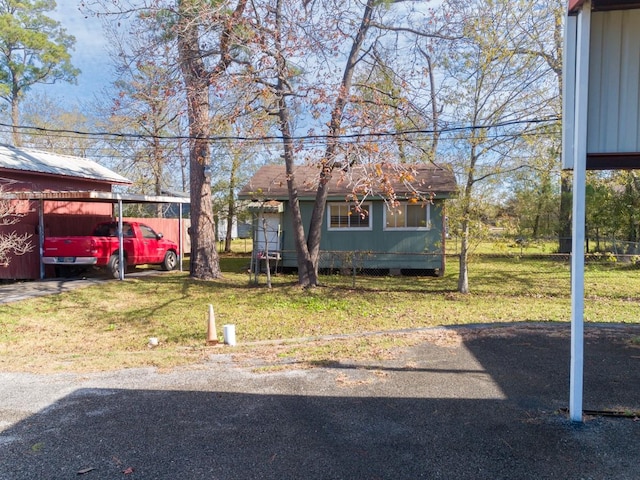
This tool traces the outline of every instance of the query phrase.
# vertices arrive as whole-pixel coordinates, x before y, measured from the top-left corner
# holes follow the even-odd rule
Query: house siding
[[[391,272],[395,270],[431,270],[440,274],[444,273],[444,210],[446,200],[455,194],[457,188],[454,173],[448,168],[422,164],[404,166],[415,184],[426,191],[420,193],[426,197],[434,195],[430,208],[430,229],[385,229],[385,211],[387,205],[381,196],[371,194],[366,197],[366,204],[370,206],[372,223],[369,228],[328,228],[327,211],[321,228],[320,255],[318,265],[320,269],[334,268],[339,269],[355,268],[387,270]],[[267,165],[260,168],[240,192],[239,197],[257,205],[253,207],[254,219],[257,212],[271,201],[275,201],[282,207],[279,264],[286,268],[297,268],[297,262],[287,184],[287,172],[283,165]],[[314,165],[294,166],[301,217],[307,233],[315,199],[319,170]],[[384,173],[379,180],[394,191],[400,201],[416,198],[416,191],[405,183],[406,177],[397,174],[399,165],[376,164],[376,172]],[[328,204],[337,203],[344,206],[349,204],[344,200],[353,196],[353,184],[343,178],[340,172],[334,172],[326,186],[329,192]],[[354,165],[350,171],[351,178],[369,178],[366,165]],[[353,220],[346,221],[347,210],[336,215],[334,225],[349,225]],[[411,219],[411,223],[420,224],[413,211],[411,215],[406,211],[406,216],[395,218]]]
[[[355,261],[358,268],[373,269],[395,269],[440,270],[444,268],[443,247],[443,201],[435,201],[431,206],[431,228],[427,230],[409,230],[405,229],[396,231],[384,230],[384,210],[388,206],[382,201],[371,201],[372,230],[354,230],[348,229],[337,231],[327,229],[326,214],[323,223],[320,249],[322,253],[318,268],[337,268],[352,267]],[[282,266],[288,268],[297,268],[294,240],[292,233],[291,212],[288,204],[284,207],[281,239],[282,251]],[[314,202],[304,202],[300,203],[302,218],[310,219]],[[352,255],[357,252],[357,259]],[[304,230],[308,230],[307,224]]]

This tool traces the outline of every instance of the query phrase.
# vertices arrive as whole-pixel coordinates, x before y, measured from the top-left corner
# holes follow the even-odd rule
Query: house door
[[[270,255],[280,251],[280,232],[281,234],[280,218],[280,214],[261,214],[258,218],[255,235],[255,250],[258,252],[268,252]]]

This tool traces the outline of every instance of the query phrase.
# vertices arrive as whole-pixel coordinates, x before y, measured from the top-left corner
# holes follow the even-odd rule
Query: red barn
[[[34,246],[33,250],[27,254],[11,258],[8,265],[0,266],[0,279],[36,279],[40,277],[40,257],[38,249],[39,227],[39,214],[43,215],[44,235],[77,235],[88,234],[95,223],[113,217],[113,203],[86,201],[82,198],[92,192],[100,192],[111,193],[113,185],[127,185],[133,182],[89,159],[57,154],[25,148],[18,148],[0,144],[0,197],[23,192],[39,192],[41,197],[49,191],[55,200],[14,200],[25,215],[18,224],[7,226],[0,226],[0,232],[26,233],[32,235],[31,242]],[[28,194],[24,198],[32,198]]]

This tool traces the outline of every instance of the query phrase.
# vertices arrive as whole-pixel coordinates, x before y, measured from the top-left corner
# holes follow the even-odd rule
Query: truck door
[[[141,232],[140,247],[140,252],[139,263],[157,263],[161,261],[164,253],[160,247],[158,237],[155,231],[146,225],[141,224],[139,227]]]
[[[136,259],[141,255],[140,248],[140,242],[136,241],[135,234],[133,228],[130,224],[125,222],[123,225],[123,246],[124,250],[127,254],[128,258],[128,263],[135,265],[136,263]]]

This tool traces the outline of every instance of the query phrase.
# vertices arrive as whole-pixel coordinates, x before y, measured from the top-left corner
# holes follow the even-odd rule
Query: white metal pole
[[[178,248],[179,248],[178,262],[179,266],[179,271],[182,272],[183,270],[183,264],[182,266],[183,260],[184,251],[183,230],[183,221],[182,210],[184,205],[181,201],[179,204],[178,202],[179,216],[179,222],[178,226],[179,242]]]
[[[123,204],[121,198],[118,201],[118,232],[119,254],[119,279],[124,280],[125,273],[123,239]]]
[[[575,139],[576,89],[576,51],[577,29],[577,22],[576,15],[565,15],[565,29],[563,51],[563,68],[562,73],[563,77],[562,88],[562,169],[574,169],[574,164],[575,153],[574,146]]]
[[[588,87],[589,67],[589,48],[591,1],[586,1],[578,16],[576,52],[576,103],[573,174],[572,260],[571,265],[571,303],[572,307],[571,328],[570,400],[570,417],[572,421],[581,422],[583,410],[584,331],[584,263],[586,175]]]
[[[39,253],[39,274],[41,280],[45,278],[45,267],[42,259],[44,252],[45,229],[44,216],[44,200],[40,198],[39,202],[38,213],[38,231]]]

